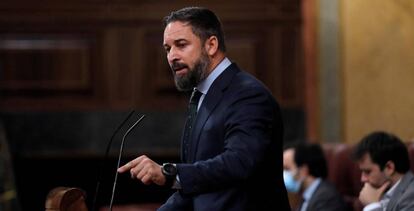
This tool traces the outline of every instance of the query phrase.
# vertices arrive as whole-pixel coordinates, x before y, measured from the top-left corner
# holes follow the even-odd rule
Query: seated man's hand
[[[359,197],[359,199],[362,203],[365,206],[371,203],[378,202],[379,202],[382,196],[385,192],[385,191],[388,187],[390,185],[390,181],[386,181],[381,187],[377,188],[373,187],[372,185],[367,182],[364,185],[364,186],[360,192]]]

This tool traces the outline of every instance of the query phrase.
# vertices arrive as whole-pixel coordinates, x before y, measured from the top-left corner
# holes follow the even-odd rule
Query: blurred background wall
[[[370,2],[360,0],[356,1],[341,1],[341,23],[340,27],[341,33],[341,58],[343,97],[343,141],[354,142],[370,131],[380,129],[394,132],[406,141],[413,140],[414,136],[414,131],[411,125],[414,121],[414,96],[412,92],[414,88],[414,2],[407,0],[388,1],[384,0]]]
[[[76,186],[87,190],[89,207],[93,198],[99,169],[110,137],[115,129],[131,110],[135,109],[137,113],[126,125],[130,125],[139,114],[147,114],[146,118],[128,137],[123,162],[145,152],[160,162],[178,160],[181,131],[183,126],[187,96],[175,89],[162,45],[163,26],[161,21],[170,11],[190,5],[206,6],[215,11],[223,22],[230,59],[265,83],[280,103],[285,125],[285,142],[301,140],[324,143],[355,143],[368,132],[380,129],[392,131],[407,141],[414,137],[410,124],[414,119],[414,98],[411,93],[414,82],[414,3],[407,0],[386,1],[338,0],[261,0],[200,1],[196,3],[192,1],[74,0],[67,1],[45,0],[38,2],[26,0],[5,0],[0,2],[0,115],[14,168],[16,189],[23,210],[42,210],[47,191],[57,186]],[[131,181],[128,176],[121,176],[116,203],[161,202],[170,192],[154,186],[146,187]],[[109,203],[109,196],[119,142],[127,126],[115,137],[107,164],[103,171],[103,192],[98,199],[98,206]]]
[[[316,16],[315,21],[316,46],[315,54],[309,53],[304,57],[316,62],[316,95],[316,108],[307,112],[315,111],[318,115],[314,118],[316,139],[327,141],[332,140],[349,143],[355,143],[368,133],[374,130],[385,130],[395,133],[407,142],[414,138],[414,132],[409,125],[414,119],[414,114],[411,110],[414,106],[414,98],[410,92],[414,87],[414,51],[412,47],[414,43],[414,29],[413,24],[414,2],[402,0],[398,1],[390,1],[382,0],[373,2],[358,0],[349,1],[339,0],[321,0],[306,4],[315,5]],[[309,72],[309,66],[305,66],[306,71]],[[316,55],[315,59],[311,58]]]

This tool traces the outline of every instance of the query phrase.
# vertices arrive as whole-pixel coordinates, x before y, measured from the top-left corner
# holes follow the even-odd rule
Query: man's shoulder
[[[414,196],[414,176],[412,172],[410,171],[406,173],[403,178],[404,181],[401,182],[402,187],[405,188],[406,188],[406,192],[408,192]]]
[[[264,97],[276,102],[276,100],[270,90],[265,84],[250,73],[245,71],[237,66],[237,64],[233,63],[217,78],[218,79],[214,82],[213,86],[215,90],[219,89],[224,90],[225,95],[227,100],[233,99],[246,98],[244,97],[251,98],[249,97],[256,98]]]
[[[410,185],[410,187],[414,187],[414,175],[411,171],[407,171],[409,172],[405,173],[401,179],[401,181],[399,185],[402,188],[407,187],[407,189]]]
[[[309,206],[315,208],[322,208],[340,211],[344,210],[346,205],[344,200],[343,200],[342,196],[337,190],[333,184],[325,180],[322,180],[317,189],[316,189],[309,202]]]
[[[391,199],[393,202],[390,201],[390,205],[392,202],[394,205],[392,209],[389,210],[413,210],[414,208],[414,199],[413,201],[414,195],[414,177],[412,173],[413,172],[407,172],[404,176],[402,181],[400,183],[395,191],[395,196],[393,195]]]
[[[317,202],[324,201],[331,201],[333,202],[338,200],[341,201],[342,199],[341,195],[338,191],[334,185],[326,180],[321,180],[320,184],[319,185],[312,196],[311,201]],[[312,199],[313,197],[313,201]]]
[[[413,173],[409,171],[403,177],[400,183],[396,189],[395,190],[396,195],[397,193],[397,197],[392,197],[394,198],[401,202],[402,201],[410,201],[410,204],[414,204],[414,200],[412,200],[414,197],[414,177]]]
[[[318,192],[323,193],[323,195],[338,195],[339,193],[336,188],[333,184],[326,180],[321,180],[321,184],[320,182],[319,186],[315,192],[315,193]]]
[[[235,74],[231,82],[231,86],[235,87],[238,89],[244,89],[242,88],[249,89],[254,89],[270,93],[270,91],[268,88],[262,81],[252,74],[244,70],[239,68],[238,68],[236,64],[233,68],[235,68]]]

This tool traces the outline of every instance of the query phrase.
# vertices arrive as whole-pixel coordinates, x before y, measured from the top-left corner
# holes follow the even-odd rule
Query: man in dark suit
[[[414,178],[413,174],[410,170],[410,162],[407,149],[404,143],[396,135],[381,131],[377,131],[369,134],[362,139],[355,149],[354,155],[358,163],[362,173],[361,180],[364,184],[359,196],[360,200],[364,206],[364,211],[408,211],[414,210]]]
[[[252,76],[241,70],[225,56],[226,49],[220,21],[212,11],[204,8],[191,7],[175,11],[165,18],[164,46],[177,88],[182,91],[193,91],[190,106],[190,112],[182,137],[182,163],[166,163],[161,166],[144,155],[129,162],[120,168],[119,172],[130,171],[131,175],[146,184],[154,184],[171,186],[177,190],[159,210],[204,210],[208,211],[227,210],[290,210],[282,174],[282,158],[283,128],[279,106],[270,92],[264,85]],[[191,104],[195,104],[195,116],[192,108]]]
[[[309,144],[303,143],[292,147],[286,148],[283,155],[284,169],[284,178],[285,184],[289,192],[297,193],[301,193],[303,201],[296,210],[303,211],[342,211],[346,210],[346,205],[342,197],[333,185],[326,180],[327,174],[328,173],[326,160],[322,148],[317,144]]]

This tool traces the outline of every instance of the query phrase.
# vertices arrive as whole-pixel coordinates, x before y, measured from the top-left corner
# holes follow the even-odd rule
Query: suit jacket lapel
[[[307,204],[307,209],[310,210],[312,209],[310,209],[314,204],[315,199],[319,197],[318,195],[324,190],[324,181],[321,181],[317,188],[315,190],[311,197],[308,199]]]
[[[409,170],[402,178],[400,183],[396,188],[387,206],[387,210],[393,210],[396,205],[396,204],[401,196],[402,196],[409,184],[413,182],[414,178],[414,176]]]
[[[195,160],[195,156],[197,152],[197,148],[202,130],[207,120],[217,105],[222,99],[224,90],[228,87],[233,77],[239,70],[237,66],[234,63],[228,67],[213,83],[209,89],[199,109],[195,122],[194,126],[194,130],[191,135],[190,140],[190,148],[188,154],[189,154],[188,161],[192,164]]]

